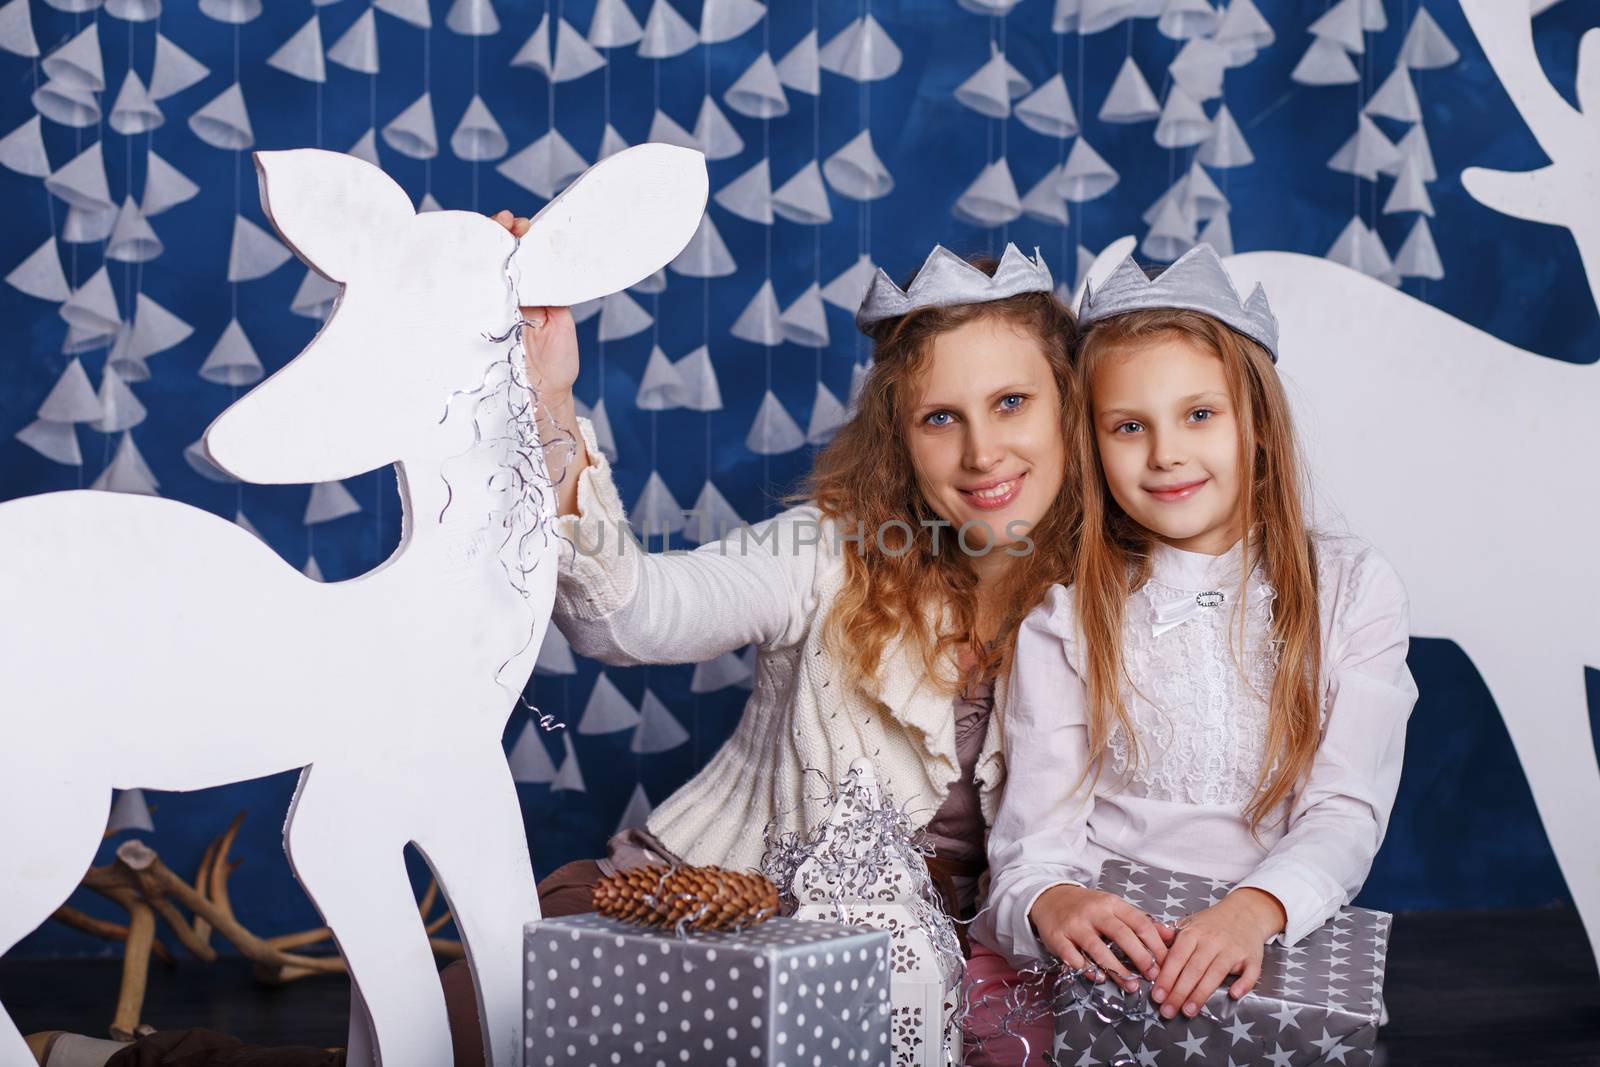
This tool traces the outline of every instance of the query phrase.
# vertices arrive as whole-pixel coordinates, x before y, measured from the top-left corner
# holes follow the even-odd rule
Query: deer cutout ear
[[[407,194],[379,168],[348,154],[317,149],[253,152],[263,208],[280,235],[305,262],[333,281],[348,282],[362,273],[368,264],[380,263],[393,252],[393,230],[414,217],[415,211]]]
[[[569,306],[623,290],[656,272],[681,252],[697,230],[708,198],[708,180],[704,156],[697,151],[660,143],[646,143],[615,154],[589,168],[535,216],[511,261],[520,305]]]

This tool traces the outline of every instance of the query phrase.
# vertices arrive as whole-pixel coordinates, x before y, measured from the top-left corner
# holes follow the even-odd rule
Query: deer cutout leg
[[[441,819],[415,841],[438,879],[466,950],[478,998],[486,1058],[491,1067],[514,1067],[523,1062],[522,933],[524,925],[541,917],[519,800],[503,753],[497,744],[477,765],[464,764],[432,779],[435,790],[451,795],[450,820]]]
[[[379,776],[367,768],[346,772],[314,766],[303,771],[286,827],[286,850],[296,875],[330,927],[360,997],[352,997],[354,1048],[363,1047],[361,1007],[364,1003],[375,1053],[367,1061],[385,1067],[436,1067],[453,1061],[448,1023],[436,966],[403,860],[415,809],[400,769]]]
[[[0,954],[4,954],[53,913],[68,898],[94,860],[110,810],[112,789],[106,784],[89,785],[64,778],[59,767],[14,763],[0,757],[0,841]],[[10,1015],[0,1004],[0,1065],[31,1065],[36,1062]]]

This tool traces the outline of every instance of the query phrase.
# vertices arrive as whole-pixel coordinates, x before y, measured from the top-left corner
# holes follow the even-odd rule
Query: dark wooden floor
[[[1380,1062],[1390,1067],[1415,1065],[1600,1065],[1600,981],[1577,915],[1569,909],[1401,914],[1396,918],[1386,984],[1391,1020],[1380,1037]],[[264,1044],[343,1045],[348,995],[344,979],[314,979],[279,989],[254,985],[247,964],[226,960],[213,968],[192,964],[153,969],[144,1020],[157,1028],[210,1027]],[[115,1000],[119,968],[114,960],[0,961],[0,997],[25,1032],[54,1027],[102,1035]]]

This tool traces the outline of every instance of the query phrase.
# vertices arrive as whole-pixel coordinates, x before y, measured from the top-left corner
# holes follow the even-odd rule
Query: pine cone
[[[681,922],[691,930],[723,930],[760,923],[778,912],[778,890],[774,883],[758,873],[741,873],[714,866],[678,866],[653,865],[621,871],[601,878],[593,889],[593,906],[598,913],[622,921],[660,927],[672,927]]]

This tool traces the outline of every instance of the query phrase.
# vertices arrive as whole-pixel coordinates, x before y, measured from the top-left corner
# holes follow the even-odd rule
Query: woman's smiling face
[[[959,550],[953,535],[966,523],[973,523],[965,535],[966,546],[979,552],[984,544],[995,550],[1020,541],[1042,519],[1059,493],[1064,475],[1066,450],[1061,427],[1063,401],[1041,342],[1007,320],[992,315],[978,318],[934,337],[907,415],[906,440],[920,491],[930,508],[954,528],[939,540],[941,551]]]

